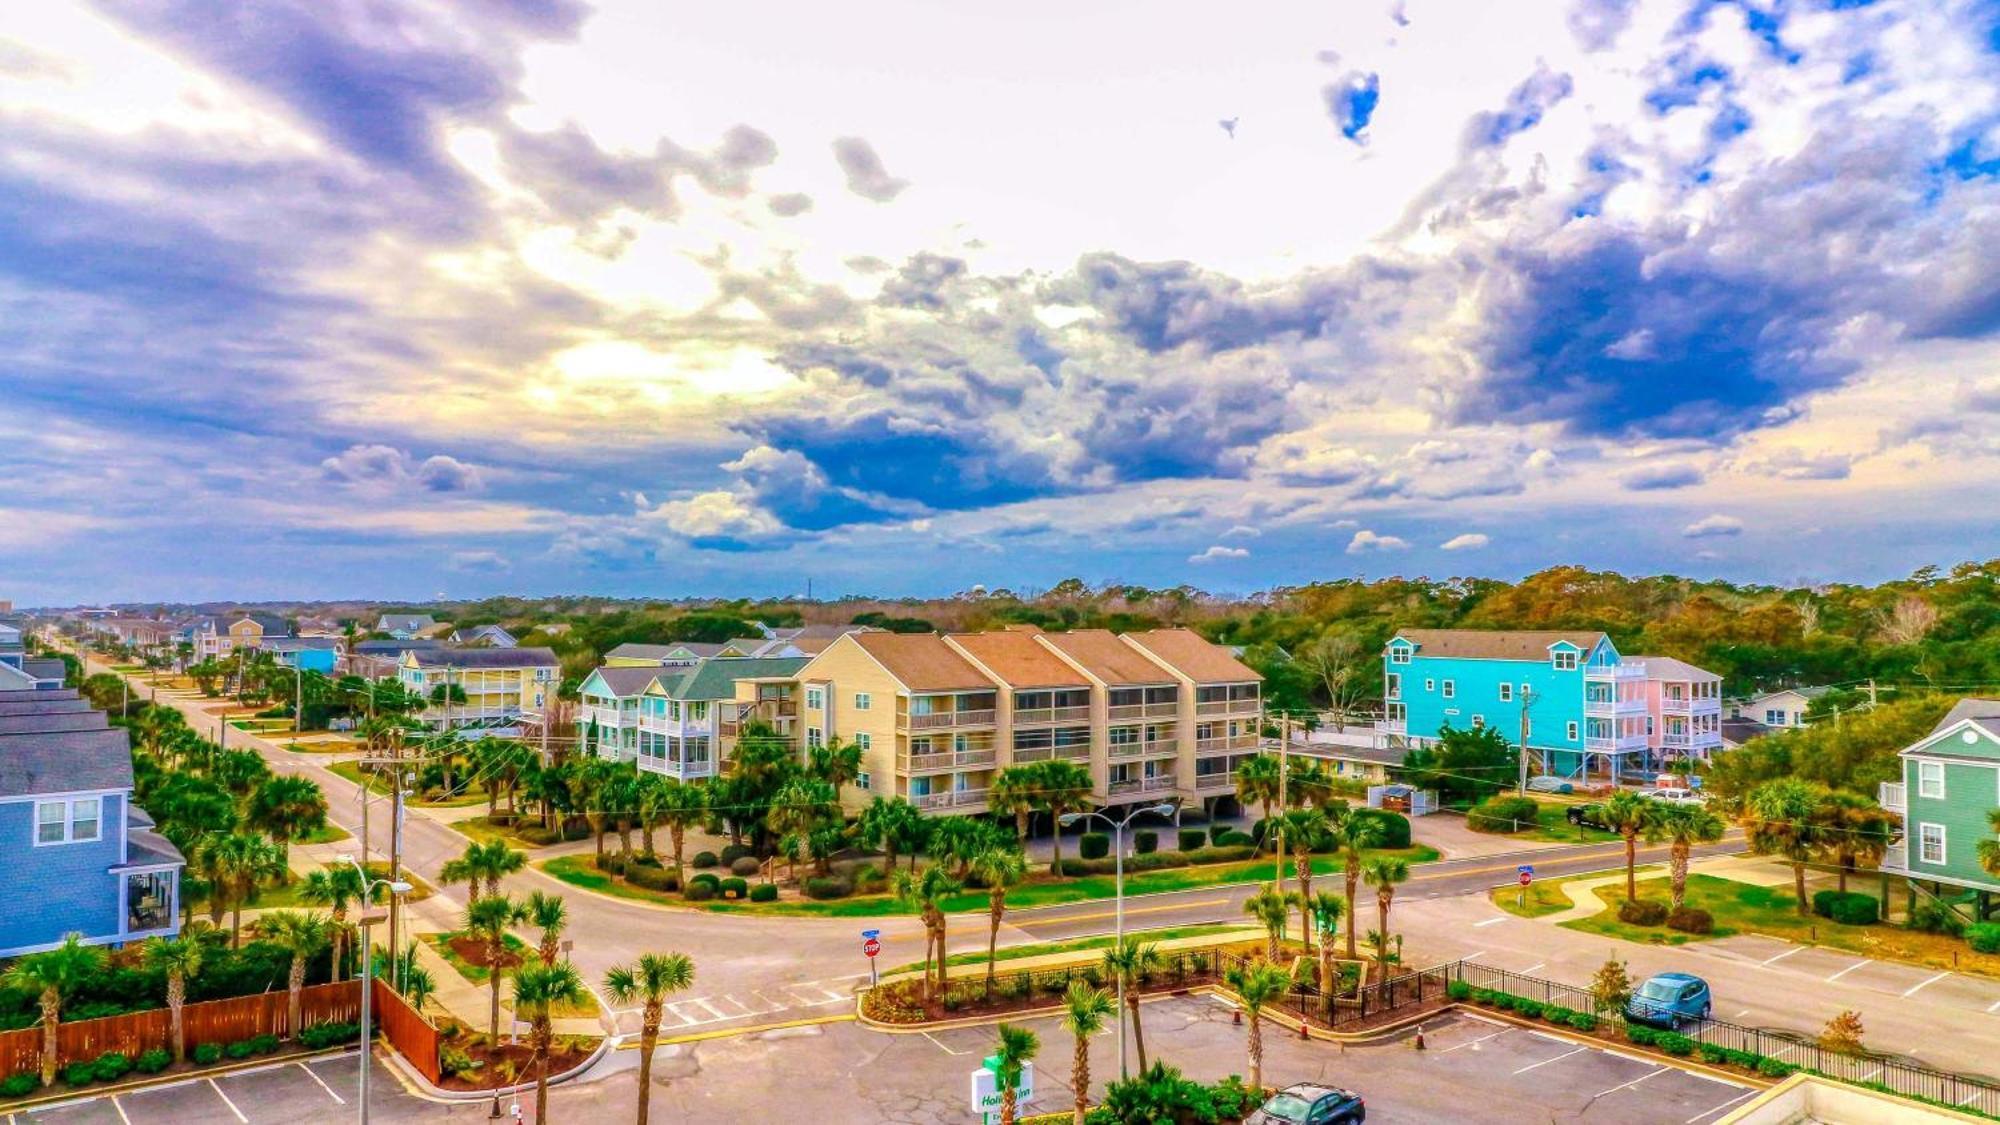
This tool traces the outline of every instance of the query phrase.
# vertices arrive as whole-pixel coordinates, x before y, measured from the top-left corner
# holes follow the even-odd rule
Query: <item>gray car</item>
[[[1358,1125],[1366,1119],[1366,1104],[1360,1094],[1346,1089],[1313,1083],[1291,1085],[1275,1095],[1245,1119],[1244,1125]]]

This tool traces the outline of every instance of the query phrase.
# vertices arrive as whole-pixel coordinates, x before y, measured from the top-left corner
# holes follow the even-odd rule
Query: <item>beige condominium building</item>
[[[1090,770],[1095,800],[1109,804],[1180,797],[1190,801],[1232,795],[1235,765],[1258,750],[1262,710],[1260,676],[1223,649],[1184,629],[1166,629],[1120,635],[1096,629],[1050,634],[1029,626],[972,634],[853,633],[836,640],[791,678],[738,682],[738,710],[745,718],[784,719],[782,726],[806,748],[836,739],[861,747],[863,776],[846,794],[851,805],[877,794],[901,795],[928,812],[984,812],[995,773],[1009,766],[1064,758]]]

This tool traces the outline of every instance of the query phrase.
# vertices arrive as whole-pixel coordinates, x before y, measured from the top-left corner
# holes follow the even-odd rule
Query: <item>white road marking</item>
[[[1507,921],[1510,916],[1504,915],[1473,924],[1472,928],[1481,928]]]
[[[956,1056],[962,1056],[970,1052],[954,1050],[938,1040],[927,1031],[921,1033],[935,1045],[949,1055]]]
[[[1943,971],[1913,986],[1901,994],[1903,998],[1908,998],[1924,988],[1951,975],[1949,971]]]
[[[207,1083],[216,1094],[222,1100],[239,1122],[248,1125],[248,1119],[242,1113],[235,1104],[220,1088],[213,1078],[208,1078]]]
[[[1530,974],[1542,968],[1546,967],[1546,962],[1539,962],[1531,966],[1520,971],[1523,975]]]
[[[1435,1052],[1439,1054],[1448,1053],[1466,1047],[1475,1047],[1479,1044],[1507,1033],[1505,1029],[1469,1041],[1453,1045]]]
[[[125,1125],[132,1125],[131,1120],[124,1110],[117,1097],[114,1095],[109,1098],[112,1105]]]
[[[726,1020],[739,1017],[732,1016],[718,1008],[707,1000],[702,998],[695,998],[688,1002],[707,1010],[714,1017],[719,1020]]]
[[[1862,959],[1826,978],[1829,983],[1837,981],[1854,970],[1872,963],[1871,959]]]
[[[346,1105],[345,1099],[331,1089],[329,1085],[314,1072],[302,1062],[296,1064],[320,1085],[325,1092],[339,1104]]]
[[[1518,1069],[1513,1073],[1517,1075],[1521,1074],[1586,1051],[1591,1048],[1579,1046],[1563,1054]]]
[[[1609,1095],[1635,1086],[1671,1068],[1662,1066],[1634,1080],[1601,1092],[1594,1097],[1601,1098]]]
[[[1760,963],[1765,966],[1771,965],[1805,950],[1807,946],[1795,946],[1765,960]]]
[[[1732,1020],[1740,1019],[1749,1013],[1750,1009],[1746,1008],[1739,1011],[1732,1017]]]
[[[1684,1125],[1690,1125],[1716,1115],[1756,1095],[1759,1091],[1753,1089],[1729,1101],[1688,1119]]]
[[[2000,1009],[2000,1000],[1997,1000],[1985,1010],[1988,1014]]]
[[[1472,953],[1467,954],[1461,959],[1468,961],[1475,961],[1487,955],[1488,951],[1484,950],[1480,950]]]

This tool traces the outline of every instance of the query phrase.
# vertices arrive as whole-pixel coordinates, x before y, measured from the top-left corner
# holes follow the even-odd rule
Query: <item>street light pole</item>
[[[393,902],[411,890],[411,884],[400,881],[371,879],[365,867],[356,861],[352,855],[342,853],[335,860],[353,866],[362,880],[362,912],[360,921],[363,937],[362,959],[363,963],[361,1009],[361,1025],[362,1041],[358,1083],[359,1093],[359,1119],[362,1125],[367,1125],[370,1119],[369,1092],[373,1034],[371,1019],[373,974],[372,969],[372,928],[375,916],[368,912],[377,887],[387,886]],[[395,952],[392,948],[392,967],[395,960]]]
[[[1123,832],[1132,820],[1146,812],[1168,817],[1178,812],[1178,806],[1169,802],[1156,805],[1134,807],[1121,819],[1115,820],[1103,811],[1069,813],[1059,817],[1059,829],[1092,818],[1101,819],[1113,830],[1114,864],[1114,948],[1122,952],[1125,944],[1123,916],[1123,883],[1122,878]],[[1119,1064],[1121,1079],[1129,1078],[1127,1055],[1127,1020],[1125,975],[1121,970],[1115,983],[1119,1018],[1118,1030]]]
[[[1526,796],[1528,749],[1528,711],[1534,699],[1533,690],[1524,684],[1520,690],[1521,705],[1520,709],[1519,740],[1517,756],[1519,777],[1517,795]]]

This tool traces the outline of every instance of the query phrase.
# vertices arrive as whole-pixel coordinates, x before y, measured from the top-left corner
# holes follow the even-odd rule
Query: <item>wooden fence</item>
[[[149,1050],[171,1048],[171,1013],[165,1008],[116,1016],[62,1023],[57,1034],[58,1067],[81,1061],[91,1061],[114,1050],[134,1058]],[[182,1010],[187,1049],[206,1042],[225,1044],[269,1033],[286,1039],[294,1033],[288,1026],[288,992],[271,991],[235,998],[186,1004]],[[350,981],[304,987],[301,994],[301,1027],[359,1021],[360,983]],[[0,1033],[0,1076],[40,1070],[43,1032],[40,1026]]]
[[[379,976],[374,981],[372,1017],[393,1048],[434,1084],[441,1081],[441,1073],[438,1030]]]

